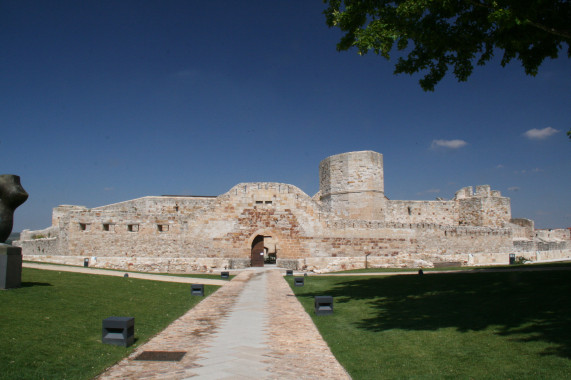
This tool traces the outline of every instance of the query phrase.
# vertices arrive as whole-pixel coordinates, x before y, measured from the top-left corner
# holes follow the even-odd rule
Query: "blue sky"
[[[502,69],[497,60],[477,69],[467,82],[461,84],[449,76],[431,92],[423,92],[417,83],[420,76],[392,75],[394,63],[374,55],[359,56],[355,51],[338,53],[335,45],[341,34],[325,25],[322,1],[293,0],[283,1],[52,1],[0,0],[0,127],[0,173],[19,174],[30,199],[16,211],[14,230],[46,228],[51,222],[51,209],[63,203],[94,207],[144,196],[169,194],[220,195],[239,182],[272,181],[294,184],[311,196],[318,191],[318,163],[329,155],[358,150],[373,150],[384,154],[386,195],[391,199],[426,200],[452,197],[460,187],[488,184],[512,199],[512,216],[534,219],[538,228],[571,226],[571,143],[564,133],[571,128],[571,60],[565,57],[544,62],[537,77],[527,77],[517,61]]]

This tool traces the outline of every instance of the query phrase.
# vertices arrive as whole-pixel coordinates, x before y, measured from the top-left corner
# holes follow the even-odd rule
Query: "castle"
[[[61,205],[53,210],[52,226],[42,231],[23,231],[17,245],[22,247],[25,260],[61,263],[127,270],[166,272],[206,271],[260,266],[273,261],[280,267],[301,270],[326,271],[370,267],[430,267],[453,263],[457,265],[507,264],[510,253],[532,260],[571,258],[571,243],[569,230],[534,231],[533,221],[526,219],[511,219],[510,199],[487,186],[467,187],[460,189],[452,200],[418,201],[389,200],[384,192],[383,155],[372,151],[358,151],[327,157],[319,165],[320,192],[311,197],[295,186],[281,183],[240,183],[222,195],[211,197],[181,196],[149,196],[90,209],[80,206]]]

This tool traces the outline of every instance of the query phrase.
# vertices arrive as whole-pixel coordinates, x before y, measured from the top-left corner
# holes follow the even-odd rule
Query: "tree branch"
[[[565,39],[567,40],[571,40],[571,30],[561,30],[550,27],[536,22],[529,19],[530,18],[525,18],[523,21],[528,24],[545,32]],[[477,0],[467,0],[473,5],[479,7],[485,8],[491,11],[497,11],[501,9],[490,4],[486,2],[481,2]]]
[[[571,40],[571,31],[569,30],[557,30],[532,21],[528,19],[524,20],[531,25],[537,28],[546,32],[563,38],[569,40]]]

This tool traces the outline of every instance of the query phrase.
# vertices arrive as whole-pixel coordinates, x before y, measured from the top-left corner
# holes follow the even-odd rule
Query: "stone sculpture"
[[[0,175],[0,289],[4,289],[17,288],[21,286],[22,263],[22,251],[20,247],[14,247],[10,245],[4,244],[11,233],[13,226],[13,217],[15,209],[26,201],[28,197],[27,193],[20,184],[20,177],[15,175]]]
[[[13,225],[13,217],[15,209],[26,201],[28,197],[28,193],[22,188],[20,181],[20,177],[16,175],[0,175],[0,243],[4,243],[8,238],[12,231]]]

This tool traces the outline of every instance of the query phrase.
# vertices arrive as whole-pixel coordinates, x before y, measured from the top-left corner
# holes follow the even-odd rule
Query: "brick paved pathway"
[[[204,300],[128,357],[109,369],[98,378],[103,379],[264,379],[291,378],[312,379],[318,378],[339,379],[351,379],[334,357],[321,337],[311,319],[297,300],[279,270],[262,268],[242,272],[212,295]],[[182,360],[175,362],[143,361],[134,359],[145,351],[185,352]]]

